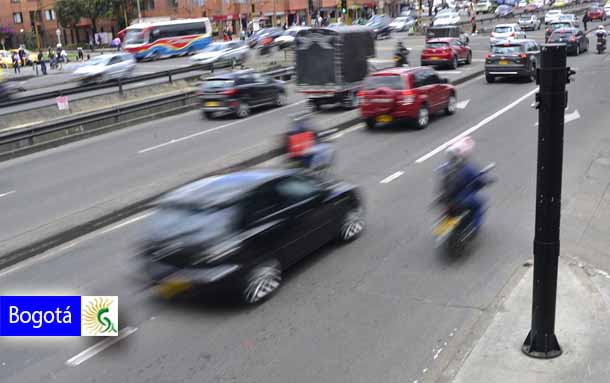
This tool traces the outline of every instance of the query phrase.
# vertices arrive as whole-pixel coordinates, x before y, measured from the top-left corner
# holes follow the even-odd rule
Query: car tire
[[[452,63],[451,61],[450,68],[456,70],[457,69],[459,65],[459,62],[457,56],[453,56]]]
[[[576,45],[575,56],[579,56],[580,54],[580,46],[578,45]]]
[[[214,114],[213,112],[205,111],[202,113],[202,117],[208,120],[212,120],[214,118]]]
[[[319,112],[322,108],[321,109],[321,105],[319,102],[312,100],[310,100],[309,103],[309,105],[312,111],[317,112]]]
[[[427,106],[428,105],[423,104],[418,111],[418,113],[416,121],[416,127],[418,130],[422,130],[426,128],[428,126],[429,122],[429,116],[430,118],[429,110]]]
[[[469,52],[467,56],[466,63],[467,64],[471,64],[472,62],[472,52]]]
[[[485,74],[485,78],[487,83],[494,83],[495,79],[495,75]]]
[[[457,109],[457,99],[454,94],[451,94],[448,99],[447,105],[445,109],[445,114],[447,115],[451,115],[455,113]]]
[[[238,118],[245,118],[249,116],[250,114],[250,107],[247,102],[243,101],[242,101],[240,102],[239,102],[238,106],[235,112]]]
[[[367,128],[371,130],[376,128],[376,122],[374,118],[367,118],[365,121]]]
[[[276,260],[273,260],[264,262],[254,267],[249,271],[244,279],[241,293],[241,297],[244,304],[249,305],[254,305],[259,304],[270,298],[277,290],[280,286],[282,281],[282,271],[280,263]]]
[[[341,242],[346,243],[353,241],[361,235],[365,228],[364,209],[360,206],[352,206],[346,213],[343,219],[339,228],[339,233],[338,238]]]
[[[532,64],[530,70],[530,72],[528,78],[528,82],[532,82],[536,81],[537,76],[537,72],[536,65],[534,64]]]
[[[278,92],[274,104],[277,107],[281,107],[286,105],[287,103],[287,95],[283,92]]]

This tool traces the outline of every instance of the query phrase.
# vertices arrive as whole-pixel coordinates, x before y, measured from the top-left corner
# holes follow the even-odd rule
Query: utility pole
[[[567,53],[565,44],[542,45],[540,66],[536,80],[540,87],[534,106],[539,110],[538,151],[534,253],[534,270],[532,316],[531,329],[521,349],[528,356],[547,359],[561,355],[562,351],[555,334],[556,295],[557,289],[558,259],[560,252],[560,219],[564,123],[564,114],[567,103],[566,85],[574,72],[566,67]]]
[[[273,2],[273,21],[271,26],[274,27],[276,26],[277,21],[276,6],[277,0],[272,0]]]
[[[138,16],[138,22],[141,22],[142,17],[140,4],[140,0],[136,0]]]

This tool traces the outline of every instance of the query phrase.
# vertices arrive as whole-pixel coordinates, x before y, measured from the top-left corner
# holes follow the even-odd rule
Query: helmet
[[[451,161],[459,162],[465,160],[472,152],[474,148],[475,144],[474,140],[471,137],[467,136],[450,145],[446,150],[447,154]]]
[[[604,26],[603,25],[599,25],[597,29],[600,30],[605,30]]]
[[[60,44],[59,42],[56,46],[57,48],[61,48],[62,46],[61,42]]]

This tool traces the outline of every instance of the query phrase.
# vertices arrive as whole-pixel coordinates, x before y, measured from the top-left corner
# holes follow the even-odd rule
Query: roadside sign
[[[60,96],[56,97],[56,102],[57,106],[60,111],[67,110],[69,110],[69,104],[68,97],[66,96]]]

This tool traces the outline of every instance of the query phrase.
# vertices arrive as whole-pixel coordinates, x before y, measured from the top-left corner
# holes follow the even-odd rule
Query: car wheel
[[[450,115],[455,113],[457,108],[457,98],[453,94],[449,96],[445,112],[448,115]]]
[[[340,228],[339,237],[340,241],[345,242],[349,242],[355,240],[363,231],[365,227],[364,210],[361,206],[353,206],[345,215],[341,224]]]
[[[214,113],[213,112],[205,111],[202,114],[202,116],[206,119],[211,120],[213,119]]]
[[[528,80],[530,82],[532,82],[536,80],[537,74],[536,65],[534,64],[532,64],[529,75]]]
[[[453,56],[453,58],[450,67],[455,70],[456,69],[457,69],[459,64],[457,56]]]
[[[319,102],[312,100],[310,100],[309,103],[311,109],[315,112],[317,112],[321,110],[321,104]]]
[[[426,105],[422,105],[419,110],[418,113],[416,124],[417,129],[418,129],[422,130],[426,128],[429,122],[429,110],[427,106]]]
[[[256,265],[249,273],[248,273],[244,281],[244,285],[242,293],[242,298],[244,303],[250,305],[258,304],[269,298],[280,286],[282,281],[282,271],[279,262],[275,260]]]
[[[368,129],[374,129],[376,126],[376,122],[374,118],[367,118],[365,121],[366,125]]]
[[[275,101],[275,105],[278,107],[281,107],[287,104],[287,97],[285,93],[283,92],[279,92],[277,96]]]
[[[575,56],[579,56],[580,54],[580,46],[578,45],[576,45]]]
[[[472,62],[472,52],[469,52],[467,56],[466,62],[467,64],[471,64]]]
[[[236,114],[238,118],[245,118],[249,116],[250,114],[250,108],[247,102],[242,101],[239,104],[236,111]]]
[[[485,77],[487,83],[493,83],[495,80],[495,76],[488,74],[486,74]]]

